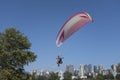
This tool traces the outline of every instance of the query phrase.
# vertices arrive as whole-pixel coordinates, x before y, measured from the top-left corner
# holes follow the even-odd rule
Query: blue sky
[[[106,67],[110,67],[111,64],[117,64],[120,60],[120,8],[120,0],[0,0],[0,30],[1,32],[10,27],[14,27],[18,30],[19,30],[26,35],[32,44],[31,49],[37,56],[37,58],[35,62],[31,63],[27,66],[25,66],[26,71],[30,71],[34,69],[41,70],[39,69],[44,69],[57,70],[58,68],[56,62],[56,58],[59,54],[63,56],[64,56],[64,63],[60,66],[61,69],[65,68],[66,64],[73,64],[76,68],[81,64],[94,64],[92,65],[102,64]],[[57,47],[55,43],[57,34],[59,30],[66,20],[74,14],[78,12],[82,12],[83,11],[87,12],[93,17],[94,21],[94,22],[86,25],[81,29],[74,34],[67,40],[64,43],[60,48],[57,48]]]

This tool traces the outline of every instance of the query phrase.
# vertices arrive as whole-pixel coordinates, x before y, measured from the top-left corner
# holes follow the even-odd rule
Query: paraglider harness
[[[59,68],[60,64],[64,63],[63,62],[62,59],[64,58],[60,56],[59,55],[57,59],[56,57],[58,66]]]

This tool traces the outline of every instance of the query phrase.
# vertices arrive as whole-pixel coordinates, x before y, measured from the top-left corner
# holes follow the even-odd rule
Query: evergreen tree
[[[14,28],[10,28],[6,29],[4,32],[0,32],[0,80],[28,80],[29,78],[29,76],[26,72],[25,74],[24,67],[26,65],[28,65],[28,63],[35,61],[36,57],[36,55],[31,51],[30,50],[31,44],[27,38],[26,36],[25,36],[19,31]]]

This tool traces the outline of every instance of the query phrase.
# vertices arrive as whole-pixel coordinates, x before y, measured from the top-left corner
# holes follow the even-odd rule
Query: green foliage
[[[112,79],[110,80],[114,79],[114,76],[112,74],[107,74],[109,75],[104,75],[104,79]]]
[[[98,74],[95,79],[96,80],[104,80],[104,76],[100,74]]]
[[[120,74],[117,74],[116,76],[116,80],[120,80]]]
[[[60,80],[60,76],[59,78],[58,73],[50,72],[50,74],[48,75],[38,75],[35,73],[32,74],[30,80]]]
[[[59,77],[57,73],[51,72],[50,75],[51,76],[47,79],[50,80],[59,80],[60,77]]]
[[[20,73],[15,71],[11,69],[3,69],[1,70],[0,71],[0,80],[29,80],[30,75],[26,73]]]
[[[118,63],[117,68],[117,73],[120,73],[120,63]]]
[[[28,63],[35,61],[36,57],[36,55],[33,55],[35,54],[31,51],[30,50],[31,43],[29,41],[26,36],[25,36],[19,31],[14,28],[8,28],[10,29],[6,29],[5,32],[0,33],[0,80],[27,80],[28,76],[28,75],[24,73],[24,66],[27,65],[28,65]]]
[[[114,76],[111,74],[106,75],[98,74],[95,79],[92,80],[114,80]]]
[[[72,80],[72,74],[70,72],[66,71],[64,74],[64,80]]]

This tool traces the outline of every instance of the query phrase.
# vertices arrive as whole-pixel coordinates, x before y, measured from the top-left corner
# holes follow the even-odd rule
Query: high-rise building
[[[104,69],[102,64],[99,64],[98,67],[98,73],[101,74],[102,74],[102,72]]]
[[[93,66],[93,71],[94,73],[98,73],[98,69],[96,65]]]
[[[106,75],[111,74],[111,70],[109,69],[104,70],[102,71],[102,75]]]
[[[111,67],[112,69],[112,73],[114,77],[117,75],[117,66],[113,64]]]
[[[60,78],[60,80],[63,80],[64,78],[64,72],[63,71],[59,71],[58,75]]]
[[[84,75],[88,75],[89,74],[89,70],[88,65],[84,65]]]
[[[80,76],[80,78],[87,78],[87,76],[85,76],[85,65],[81,64],[80,65],[78,70],[79,70],[78,76]]]
[[[114,65],[111,65],[112,70],[116,72],[116,65],[112,64]]]
[[[90,64],[86,65],[88,64],[84,65],[84,75],[89,76],[93,75],[92,74],[92,65]]]
[[[71,72],[73,76],[74,72],[74,66],[71,64],[67,65],[66,66],[66,71],[70,72],[70,74]]]
[[[92,73],[93,69],[92,71],[92,64],[88,64],[88,69],[89,73]]]

